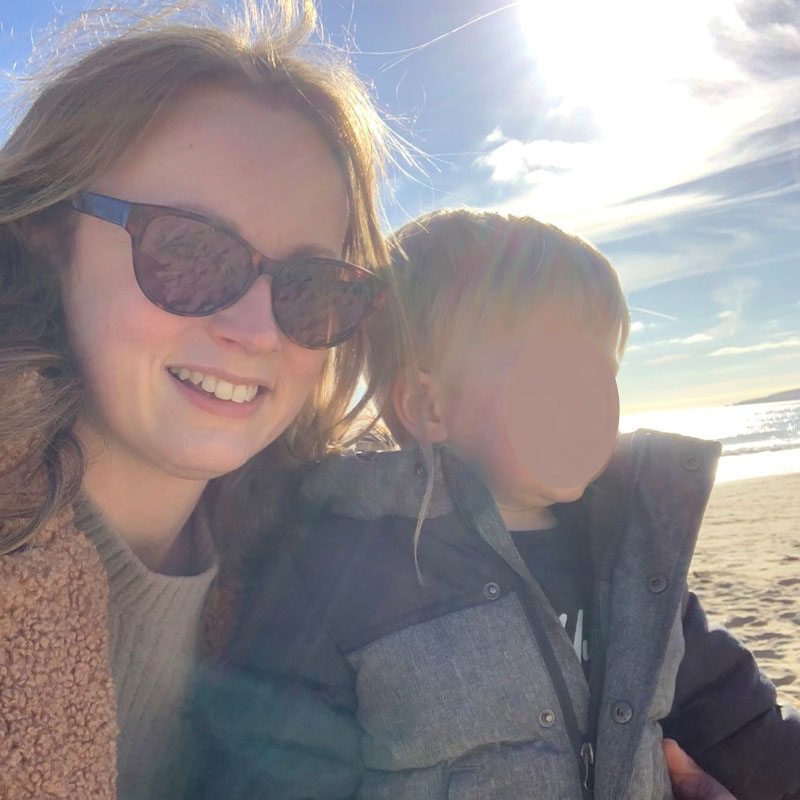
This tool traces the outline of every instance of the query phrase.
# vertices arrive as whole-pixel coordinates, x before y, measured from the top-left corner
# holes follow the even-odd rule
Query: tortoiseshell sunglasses
[[[351,336],[384,295],[386,285],[378,276],[366,269],[343,261],[322,257],[302,257],[281,261],[267,258],[234,232],[214,223],[201,215],[169,207],[131,202],[83,191],[67,201],[75,210],[121,226],[130,234],[135,277],[143,293],[152,303],[170,313],[185,316],[208,316],[237,302],[247,291],[260,274],[271,278],[272,310],[278,325],[287,337],[305,348],[318,349],[335,347]]]

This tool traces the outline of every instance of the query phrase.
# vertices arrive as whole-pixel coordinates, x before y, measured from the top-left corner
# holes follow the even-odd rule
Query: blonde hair
[[[398,229],[392,236],[392,264],[401,308],[408,330],[412,332],[415,360],[427,370],[441,365],[454,331],[462,331],[465,324],[474,330],[497,321],[511,332],[541,306],[559,303],[573,311],[578,321],[615,337],[617,359],[622,358],[630,327],[628,308],[615,270],[599,251],[582,239],[533,218],[466,209],[442,210],[426,214]],[[394,380],[406,371],[410,386],[416,385],[416,365],[409,360],[393,364]],[[383,407],[384,417],[396,438],[405,436],[387,401]],[[390,355],[397,349],[390,346],[391,331],[382,330],[375,334]]]
[[[379,183],[399,142],[373,107],[369,95],[341,53],[311,38],[319,28],[312,0],[276,0],[266,12],[253,0],[241,0],[238,18],[226,11],[215,24],[205,15],[188,24],[171,24],[169,14],[139,15],[136,24],[81,53],[68,64],[44,72],[37,97],[0,152],[0,384],[5,411],[0,416],[0,448],[13,441],[40,442],[8,473],[44,475],[48,488],[45,500],[21,509],[19,499],[0,490],[0,554],[22,545],[58,510],[73,499],[80,486],[84,469],[80,449],[71,429],[83,404],[81,376],[65,335],[60,282],[69,265],[75,215],[61,202],[97,179],[140,137],[160,110],[180,89],[199,84],[217,84],[256,93],[305,115],[332,148],[345,179],[349,209],[344,258],[386,272],[389,258],[380,228]],[[314,459],[341,446],[386,373],[380,362],[371,366],[368,387],[354,405],[353,397],[370,345],[363,331],[329,353],[319,381],[297,419],[259,461],[257,468],[279,474],[292,458]],[[76,42],[92,28],[90,17],[83,16],[69,34]],[[37,387],[8,408],[7,395],[24,385]],[[11,526],[14,533],[2,532],[4,521],[22,517],[27,522]],[[46,374],[47,381],[24,381],[20,378],[30,372]]]

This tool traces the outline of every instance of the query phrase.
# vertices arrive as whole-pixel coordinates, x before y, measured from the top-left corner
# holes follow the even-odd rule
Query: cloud
[[[497,126],[485,137],[484,144],[493,144],[497,142],[502,142],[506,140],[506,138],[503,134],[499,126]]]
[[[654,316],[661,319],[665,319],[673,321],[678,321],[678,318],[672,315],[664,313],[656,310],[644,308],[639,306],[629,305],[630,311],[635,311]]]
[[[712,31],[717,51],[724,57],[734,62],[745,72],[758,79],[778,78],[792,72],[800,72],[800,6],[792,0],[745,0],[737,4],[738,24],[718,19],[712,20]]]
[[[800,348],[800,337],[793,337],[785,340],[764,342],[752,345],[742,346],[730,346],[721,348],[714,351],[709,354],[711,356],[716,356],[739,355],[747,353],[764,352],[774,350],[793,349]]]
[[[712,299],[715,303],[727,307],[723,312],[726,318],[741,312],[742,308],[754,297],[762,285],[760,279],[750,276],[742,276],[734,278],[724,286],[715,289],[712,295]]]
[[[691,345],[713,341],[714,337],[708,333],[703,332],[684,337],[679,337],[664,339],[649,343],[645,346],[650,347],[660,347],[670,345]]]
[[[494,137],[493,141],[501,143],[489,152],[478,157],[475,161],[476,166],[488,168],[491,172],[490,180],[499,183],[515,183],[528,176],[544,170],[551,175],[556,175],[560,172],[576,170],[586,160],[588,144],[583,142],[570,142],[555,140],[537,140],[525,143],[517,139],[505,139],[497,127],[487,138]]]
[[[687,337],[668,340],[670,344],[679,344],[686,345],[713,341],[714,337],[706,333],[698,333]]]
[[[678,226],[673,238],[671,226],[663,225],[656,227],[650,225],[647,233],[629,239],[613,240],[598,243],[602,251],[608,256],[619,275],[626,292],[631,293],[657,285],[704,273],[725,271],[732,264],[741,262],[740,252],[752,246],[752,235],[745,230],[730,228],[710,229],[705,225],[696,230],[689,219],[683,227]]]
[[[668,355],[660,356],[645,361],[644,364],[648,366],[653,366],[687,358],[688,354],[670,354]]]
[[[760,279],[750,276],[737,276],[725,285],[717,288],[712,294],[712,301],[724,309],[716,315],[722,321],[709,332],[718,337],[731,336],[735,334],[741,323],[745,309],[749,303],[755,299],[762,286]]]
[[[712,301],[718,305],[728,306],[715,315],[721,321],[705,330],[687,336],[664,339],[649,343],[647,347],[656,347],[670,345],[691,345],[709,342],[730,337],[738,330],[746,307],[757,295],[762,285],[759,279],[749,276],[736,276],[723,285],[716,288],[711,295]]]
[[[708,371],[712,374],[726,374],[744,371],[752,371],[752,364],[748,363],[736,363],[720,367],[715,367]]]
[[[549,110],[546,116],[546,122],[547,138],[568,142],[589,142],[597,140],[600,136],[600,131],[592,110],[586,105],[574,105],[565,100],[558,106]]]

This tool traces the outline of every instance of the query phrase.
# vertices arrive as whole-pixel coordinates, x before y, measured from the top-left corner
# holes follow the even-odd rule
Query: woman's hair
[[[76,215],[62,201],[93,183],[141,136],[162,107],[180,90],[195,85],[222,85],[263,96],[308,118],[331,147],[345,179],[349,216],[343,254],[347,260],[387,272],[388,256],[380,229],[378,186],[398,141],[375,110],[365,89],[342,55],[313,36],[318,29],[313,0],[275,0],[266,12],[253,0],[241,0],[241,14],[233,19],[228,11],[218,24],[203,15],[191,23],[171,24],[169,13],[139,18],[133,26],[86,49],[79,42],[72,62],[44,72],[35,100],[0,151],[0,429],[0,474],[37,475],[49,486],[45,498],[27,507],[0,487],[0,554],[22,545],[59,509],[73,499],[81,484],[84,468],[80,448],[71,430],[84,401],[81,376],[67,339],[61,297],[62,280],[70,262]],[[363,331],[328,353],[319,381],[297,419],[255,463],[277,476],[292,459],[314,459],[340,446],[386,374],[380,362],[372,364],[364,393],[353,399],[370,345]],[[24,459],[9,466],[2,452],[19,441],[29,444]],[[72,29],[72,38],[85,37],[91,21],[84,15]],[[229,478],[235,484],[245,480],[241,474]],[[25,380],[32,373],[47,380]]]

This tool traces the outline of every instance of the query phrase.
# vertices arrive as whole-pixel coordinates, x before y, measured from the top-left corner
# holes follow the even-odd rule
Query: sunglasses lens
[[[192,315],[209,314],[236,299],[249,280],[252,272],[250,256],[242,244],[225,233],[200,221],[180,216],[165,214],[152,219],[143,232],[134,260],[136,276],[142,291],[152,302],[173,313]]]
[[[330,347],[340,343],[353,334],[365,317],[372,300],[372,289],[368,273],[339,262],[322,259],[310,259],[287,264],[273,281],[273,307],[277,322],[286,335],[302,346],[310,348]]]

